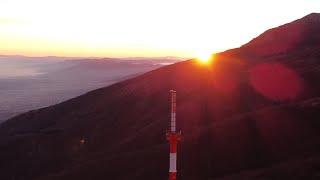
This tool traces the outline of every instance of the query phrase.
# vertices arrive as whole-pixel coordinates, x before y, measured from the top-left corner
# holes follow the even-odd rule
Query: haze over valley
[[[9,118],[20,113],[39,108],[55,104],[80,95],[91,90],[103,87],[107,85],[136,76],[140,74],[181,60],[181,59],[172,57],[156,58],[126,58],[80,59],[57,57],[35,57],[13,56],[0,56],[0,123]]]
[[[221,1],[205,0],[48,0],[0,0],[0,180],[216,180],[318,180],[320,176],[320,0],[225,0]]]
[[[177,179],[198,180],[219,179],[223,180],[254,179],[318,179],[320,168],[320,120],[320,13],[311,13],[301,18],[278,27],[270,29],[238,48],[225,51],[214,55],[206,60],[191,59],[155,69],[141,75],[135,75],[160,66],[154,62],[171,63],[160,61],[130,61],[94,60],[62,61],[62,68],[60,62],[51,64],[53,71],[44,75],[41,70],[32,71],[32,81],[24,80],[23,87],[7,84],[5,88],[20,90],[24,93],[36,91],[38,93],[23,96],[28,98],[32,105],[34,95],[40,94],[46,102],[61,101],[58,97],[74,96],[95,87],[103,87],[58,104],[21,114],[10,119],[0,125],[0,167],[4,170],[0,175],[0,179],[35,180],[147,179],[160,180],[167,179],[171,149],[166,141],[166,135],[169,125],[170,109],[169,90],[173,89],[177,92],[176,121],[177,129],[183,133],[178,145],[176,166],[178,170]],[[113,83],[116,79],[121,81],[108,86],[108,83]],[[44,67],[41,63],[36,67]],[[128,72],[123,75],[122,70]]]

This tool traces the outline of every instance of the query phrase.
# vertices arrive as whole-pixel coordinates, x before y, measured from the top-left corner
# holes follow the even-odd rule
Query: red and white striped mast
[[[167,133],[167,140],[169,141],[170,147],[170,158],[169,163],[170,161],[169,168],[169,180],[176,180],[177,172],[177,166],[176,168],[177,162],[177,144],[181,139],[181,132],[176,133],[176,91],[172,90],[170,90],[171,100],[171,115],[170,128],[168,132]]]

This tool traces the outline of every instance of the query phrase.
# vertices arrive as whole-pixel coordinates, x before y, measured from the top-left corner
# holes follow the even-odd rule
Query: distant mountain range
[[[0,122],[3,121],[20,113],[52,105],[80,95],[89,91],[109,85],[119,81],[133,77],[145,72],[179,61],[181,59],[170,59],[166,57],[162,58],[135,58],[131,59],[127,58],[111,58],[89,59],[76,59],[60,57],[36,57],[14,56],[0,56]]]
[[[178,153],[178,179],[190,180],[209,179],[318,179],[320,168],[320,40],[320,14],[314,13],[291,23],[269,30],[241,47],[216,54],[212,63],[207,66],[199,64],[194,59],[163,67],[133,78],[88,93],[81,96],[56,105],[22,114],[0,125],[0,166],[2,171],[0,179],[75,180],[103,179],[167,179],[168,171],[168,145],[166,141],[165,133],[168,128],[169,114],[169,89],[177,90],[177,128],[182,131],[182,139]]]

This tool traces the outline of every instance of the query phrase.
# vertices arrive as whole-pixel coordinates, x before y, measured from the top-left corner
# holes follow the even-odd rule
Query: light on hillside
[[[201,52],[203,53],[199,53],[196,57],[197,61],[203,64],[207,64],[211,62],[214,58],[214,54],[211,52]]]

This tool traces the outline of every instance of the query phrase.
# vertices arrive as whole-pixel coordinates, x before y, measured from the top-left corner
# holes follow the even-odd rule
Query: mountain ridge
[[[320,28],[320,13],[311,13],[301,18],[277,27],[269,29],[264,32],[238,48],[228,50],[221,53],[230,56],[240,56],[248,58],[249,57],[254,57],[258,56],[259,58],[264,57],[272,56],[280,54],[285,54],[299,49],[299,46],[304,47],[316,46],[313,48],[319,48],[320,44],[319,43],[320,35],[316,32],[319,32]]]
[[[319,135],[320,84],[318,84],[320,75],[319,51],[312,54],[305,50],[283,51],[283,44],[269,54],[265,55],[265,48],[260,48],[258,44],[250,48],[246,46],[218,54],[212,64],[205,66],[193,60],[181,62],[151,71],[140,76],[103,88],[88,93],[60,104],[23,114],[0,125],[0,157],[2,161],[0,167],[5,170],[0,176],[2,178],[51,180],[56,179],[147,179],[167,179],[168,161],[168,147],[165,137],[169,116],[169,89],[177,90],[177,128],[182,131],[183,139],[179,147],[178,167],[179,171],[178,179],[210,179],[214,178],[244,179],[253,175],[240,172],[252,172],[299,159],[318,157],[320,148]],[[293,176],[287,173],[286,167],[268,174],[259,173],[252,176],[257,179],[271,177],[284,179]],[[299,177],[314,178],[318,169],[314,167],[309,174],[303,174]],[[314,44],[307,43],[300,45],[314,52]],[[297,164],[298,168],[303,169],[303,163]],[[320,39],[316,39],[315,45],[320,44]],[[296,26],[294,21],[289,27]],[[315,161],[316,166],[320,161]]]

